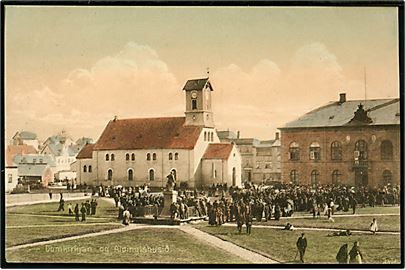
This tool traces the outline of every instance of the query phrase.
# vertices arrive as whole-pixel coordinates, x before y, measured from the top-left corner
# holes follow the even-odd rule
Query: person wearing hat
[[[300,237],[298,239],[296,243],[297,248],[300,256],[300,260],[303,264],[304,262],[304,257],[307,246],[307,240],[304,233],[302,233]]]

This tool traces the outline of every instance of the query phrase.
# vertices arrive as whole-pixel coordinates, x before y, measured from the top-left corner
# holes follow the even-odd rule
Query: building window
[[[111,161],[114,161],[115,159],[115,155],[113,154],[111,154]]]
[[[332,183],[333,185],[337,185],[341,183],[341,174],[339,170],[334,170],[332,173]]]
[[[91,173],[92,171],[92,166],[90,164],[88,167],[88,172]]]
[[[36,158],[34,158],[33,161],[33,163],[36,163]]]
[[[391,142],[392,141],[387,140],[383,140],[381,144],[381,159],[384,160],[392,160],[393,158],[393,146]]]
[[[175,160],[178,160],[179,156],[179,155],[176,151],[175,156]]]
[[[107,174],[107,178],[108,180],[112,180],[113,174],[113,173],[112,169],[109,169]]]
[[[105,159],[107,161],[109,161],[109,154],[106,154]]]
[[[331,145],[331,159],[334,160],[342,160],[342,147],[340,142],[336,141],[334,141]]]
[[[156,160],[156,153],[153,153],[152,158],[154,160]]]
[[[192,99],[192,110],[196,110],[197,108],[197,100],[196,99]]]
[[[150,169],[148,174],[149,178],[149,181],[154,181],[155,179],[155,174],[154,169]]]
[[[297,171],[298,170],[292,170],[290,173],[290,182],[294,184],[298,184],[299,182],[299,175]]]
[[[309,150],[310,156],[310,160],[314,160],[316,161],[321,159],[321,151],[320,144],[317,142],[313,142],[310,146]]]
[[[87,166],[85,164],[83,167],[83,172],[87,172]]]
[[[358,140],[355,144],[354,159],[357,160],[367,160],[368,157],[367,152],[367,143],[363,140]]]
[[[135,161],[135,154],[133,152],[131,155],[131,160],[134,161]]]
[[[384,185],[387,185],[392,183],[392,175],[391,171],[387,170],[384,170],[383,175],[383,181]]]
[[[149,160],[147,161],[151,160],[151,156],[150,153],[147,153],[146,158],[146,160]]]
[[[211,132],[211,140],[213,143],[214,139],[213,132]]]
[[[299,144],[295,142],[292,142],[289,147],[289,152],[290,160],[299,160],[300,158],[300,153]]]
[[[126,155],[126,160],[129,161],[130,160],[130,156],[128,152]]]
[[[173,154],[171,153],[169,153],[169,160],[173,160]]]
[[[12,178],[13,180],[12,174],[8,174],[8,183],[12,183]]]
[[[207,132],[205,130],[204,135],[204,141],[207,141]]]
[[[317,170],[313,170],[311,173],[311,185],[319,185],[319,177],[320,175],[318,171]]]
[[[40,163],[43,163],[43,159],[41,157],[39,160]]]
[[[133,171],[134,170],[130,169],[128,171],[128,181],[133,181]]]

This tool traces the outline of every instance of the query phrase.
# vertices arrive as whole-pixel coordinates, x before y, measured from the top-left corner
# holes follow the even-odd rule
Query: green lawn
[[[368,206],[364,208],[357,207],[356,210],[356,214],[400,214],[400,208],[399,206],[395,206],[375,207],[370,207]],[[350,210],[347,212],[340,211],[336,213],[337,215],[342,214],[352,214],[352,209],[348,209]]]
[[[244,260],[219,249],[207,245],[194,239],[189,235],[177,229],[163,229],[139,229],[122,233],[74,240],[37,247],[27,248],[11,251],[6,251],[6,260],[9,262],[49,262],[104,263],[246,263]]]
[[[333,216],[334,222],[329,221],[326,217],[317,218],[313,219],[312,217],[306,218],[294,218],[282,219],[277,221],[272,219],[266,222],[265,221],[259,222],[254,221],[253,225],[278,225],[283,226],[290,223],[297,227],[310,227],[329,228],[359,230],[369,230],[369,227],[372,221],[373,217],[365,217],[361,216],[345,217]],[[391,231],[400,232],[400,216],[377,216],[376,218],[378,223],[379,231]]]
[[[83,223],[74,221],[74,216],[69,216],[66,203],[65,212],[57,212],[58,202],[31,205],[10,207],[6,209],[6,247],[23,244],[78,235],[117,228],[121,226],[116,217],[118,211],[112,203],[99,199],[96,215],[87,216],[85,224],[93,224],[91,225],[82,225]],[[80,203],[84,200],[72,201],[72,205],[77,202]],[[105,223],[103,225],[91,223]],[[19,229],[18,226],[24,226]]]
[[[305,257],[307,263],[336,263],[335,257],[341,245],[348,242],[350,249],[355,241],[359,241],[364,257],[365,263],[400,263],[400,235],[367,235],[355,234],[349,237],[329,237],[327,232],[305,231],[308,243],[308,246]],[[295,259],[296,249],[295,244],[302,231],[283,231],[279,229],[261,228],[256,228],[253,226],[251,235],[241,234],[237,233],[236,227],[213,227],[205,225],[195,225],[200,229],[223,239],[248,248],[267,254],[272,258],[279,261],[287,263],[297,263]]]

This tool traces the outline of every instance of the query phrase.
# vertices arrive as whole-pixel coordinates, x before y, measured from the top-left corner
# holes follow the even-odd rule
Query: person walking
[[[363,258],[363,256],[360,250],[359,246],[359,242],[357,241],[355,241],[353,246],[349,253],[349,263],[354,264],[362,264]]]
[[[52,200],[52,196],[53,194],[51,189],[49,189],[49,196],[50,200]]]
[[[82,222],[86,220],[86,211],[87,213],[86,207],[84,203],[82,203],[80,211],[81,213],[81,220]]]
[[[74,209],[75,217],[75,221],[79,221],[79,206],[77,202]]]
[[[300,259],[301,263],[304,263],[304,257],[307,246],[307,240],[304,233],[302,233],[300,237],[298,239],[296,243],[297,248],[300,256]]]
[[[336,259],[339,264],[348,264],[349,260],[348,244],[347,243],[343,245],[342,245],[339,250],[336,256]]]
[[[73,211],[72,204],[70,203],[68,203],[68,209],[69,215],[73,215]]]
[[[123,222],[121,222],[125,225],[129,225],[130,219],[130,213],[128,209],[127,207],[123,213]]]
[[[59,212],[60,211],[64,211],[64,203],[65,203],[63,198],[61,198],[59,202],[59,206],[57,211]]]
[[[375,235],[378,230],[378,227],[376,218],[373,218],[373,220],[370,226],[370,231]]]

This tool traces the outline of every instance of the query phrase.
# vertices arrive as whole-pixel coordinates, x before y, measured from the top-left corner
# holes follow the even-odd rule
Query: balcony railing
[[[368,168],[370,164],[371,163],[367,160],[354,160],[353,163],[353,168]]]

